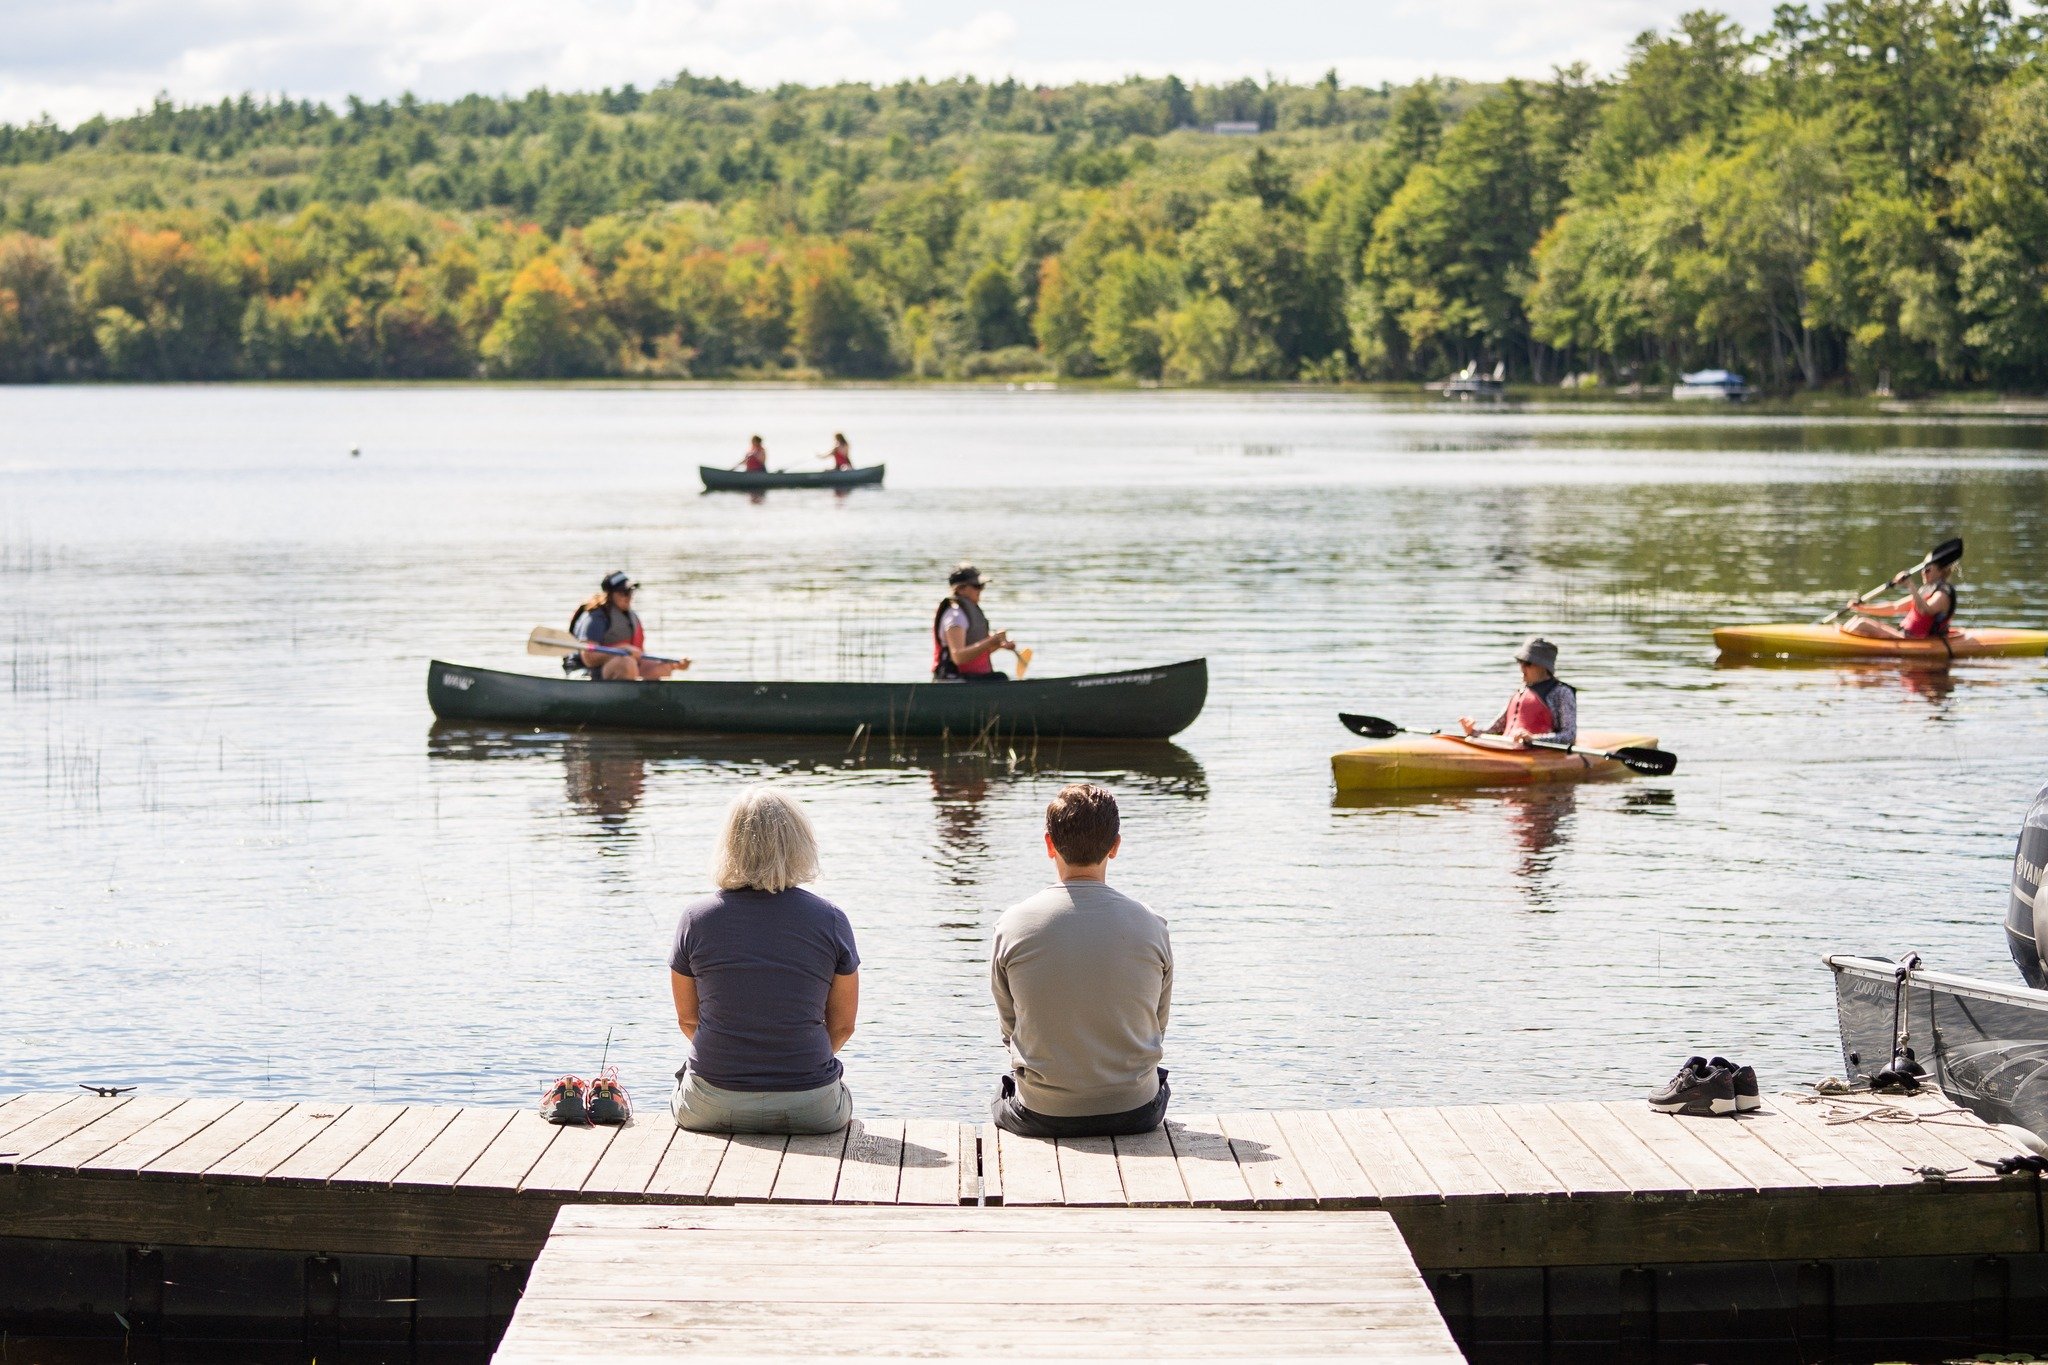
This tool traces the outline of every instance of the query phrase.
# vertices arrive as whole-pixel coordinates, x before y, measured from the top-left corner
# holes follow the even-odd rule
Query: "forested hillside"
[[[2039,18],[1999,0],[1842,0],[1819,9],[1788,7],[1759,35],[1705,12],[1641,39],[1611,79],[1574,70],[1488,88],[1437,81],[1399,90],[1249,81],[1195,88],[1172,78],[1046,89],[968,80],[765,90],[685,75],[654,90],[322,105],[250,98],[77,125],[0,126],[0,379],[70,378],[1099,375],[1171,381],[1427,379],[1474,360],[1524,381],[1658,382],[1694,365],[1727,364],[1774,388],[2048,387],[2048,83]]]

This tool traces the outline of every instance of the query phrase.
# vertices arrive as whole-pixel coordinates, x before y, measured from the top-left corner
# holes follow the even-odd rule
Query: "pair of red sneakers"
[[[608,1067],[588,1082],[573,1075],[562,1076],[549,1086],[540,1100],[540,1112],[547,1121],[559,1124],[625,1124],[631,1117],[630,1100],[618,1077],[616,1067]]]

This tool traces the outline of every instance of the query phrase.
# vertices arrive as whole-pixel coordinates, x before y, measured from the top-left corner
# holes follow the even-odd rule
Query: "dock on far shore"
[[[767,1355],[796,1295],[865,1293],[858,1249],[902,1238],[891,1306],[857,1318],[914,1325],[937,1350],[950,1321],[1003,1321],[1060,1298],[1057,1284],[963,1275],[981,1238],[1016,1239],[1020,1265],[1107,1238],[1128,1249],[1196,1241],[1223,1267],[1247,1246],[1246,1276],[1295,1276],[1294,1330],[1243,1356],[1355,1354],[1376,1313],[1387,1317],[1377,1339],[1431,1359],[1430,1320],[1473,1359],[1536,1359],[1554,1343],[1793,1341],[1850,1350],[1858,1341],[1995,1349],[2048,1336],[2048,1243],[2037,1175],[1997,1176],[1983,1164],[2025,1148],[1938,1097],[1775,1097],[1742,1118],[1677,1119],[1632,1101],[1191,1115],[1137,1138],[1036,1141],[950,1120],[869,1120],[821,1137],[714,1136],[678,1131],[658,1108],[619,1128],[554,1127],[530,1110],[30,1092],[0,1100],[0,1322],[17,1341],[119,1330],[168,1342],[255,1331],[306,1343],[385,1343],[398,1358],[433,1359],[436,1344],[495,1345],[532,1274],[531,1322],[516,1320],[505,1346],[545,1342],[554,1263],[580,1296],[696,1332],[719,1313],[755,1314]],[[571,1262],[622,1236],[675,1271],[612,1300]],[[1091,1302],[1170,1319],[1174,1277],[1106,1271]],[[721,1271],[717,1244],[840,1267],[845,1285]],[[1160,1339],[1165,1355],[1220,1354],[1230,1332]],[[1075,1309],[1058,1354],[1077,1354],[1095,1314]],[[1220,1323],[1234,1301],[1218,1281],[1206,1293]],[[969,1355],[999,1355],[1002,1339],[983,1336]],[[1235,1319],[1245,1332],[1272,1318],[1246,1311]],[[658,1311],[644,1297],[664,1285],[675,1291]],[[700,1206],[778,1206],[708,1213]]]

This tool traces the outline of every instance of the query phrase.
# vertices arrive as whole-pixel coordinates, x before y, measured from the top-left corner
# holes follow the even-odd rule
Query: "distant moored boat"
[[[1743,401],[1750,395],[1743,376],[1724,369],[1712,369],[1683,374],[1678,384],[1673,387],[1672,398],[1683,400],[1704,400]]]

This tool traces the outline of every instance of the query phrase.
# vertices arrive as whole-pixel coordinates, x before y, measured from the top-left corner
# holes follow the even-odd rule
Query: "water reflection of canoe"
[[[878,464],[845,470],[799,471],[749,471],[700,466],[700,476],[706,491],[755,491],[773,489],[846,488],[882,484],[886,465]]]
[[[1339,792],[1497,787],[1608,778],[1627,773],[1622,763],[1584,752],[1568,753],[1545,749],[1520,749],[1450,736],[1404,735],[1399,738],[1337,753],[1330,760]],[[1655,747],[1656,736],[1616,732],[1580,732],[1580,746],[1609,750],[1631,746]]]
[[[706,734],[802,734],[850,737],[859,729],[882,740],[892,736],[949,736],[965,740],[984,733],[1042,739],[1165,739],[1186,728],[1198,716],[1207,697],[1205,659],[1113,673],[984,684],[706,681],[645,683],[552,678],[431,662],[427,693],[435,714],[442,719]]]
[[[1986,628],[1952,632],[1946,639],[1883,639],[1851,634],[1832,625],[1774,624],[1718,628],[1712,634],[1723,655],[1828,659],[1905,659],[1941,663],[1956,657],[2037,657],[2048,655],[2048,631],[2020,629]]]

